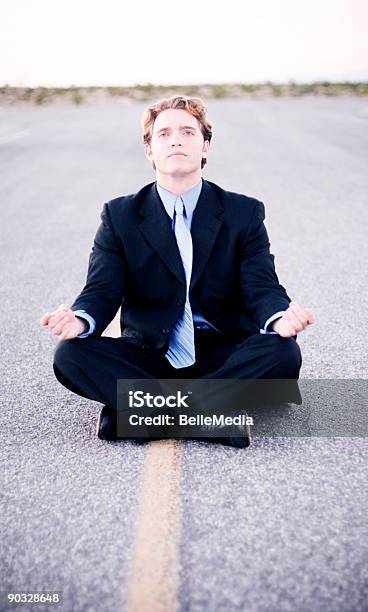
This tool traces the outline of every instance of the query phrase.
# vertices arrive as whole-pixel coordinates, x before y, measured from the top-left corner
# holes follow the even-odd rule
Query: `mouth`
[[[169,157],[178,156],[186,156],[186,154],[180,153],[175,153],[170,155],[169,156]]]

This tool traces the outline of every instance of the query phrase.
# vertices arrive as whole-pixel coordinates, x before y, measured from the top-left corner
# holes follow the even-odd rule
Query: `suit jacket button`
[[[165,334],[167,334],[171,331],[167,328],[163,328],[162,332]]]
[[[178,302],[178,304],[180,307],[183,303],[183,301],[181,298]]]

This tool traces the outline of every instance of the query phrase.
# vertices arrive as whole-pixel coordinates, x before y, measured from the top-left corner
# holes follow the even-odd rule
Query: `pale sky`
[[[227,0],[221,3],[214,0],[186,0],[180,3],[173,0],[89,0],[0,0],[0,85],[36,86],[105,85],[133,85],[139,83],[170,84],[277,81],[344,80],[368,80],[368,0]]]

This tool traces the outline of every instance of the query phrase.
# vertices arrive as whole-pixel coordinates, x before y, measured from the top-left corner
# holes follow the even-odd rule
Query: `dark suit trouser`
[[[97,337],[78,338],[60,341],[55,351],[53,368],[55,375],[62,385],[79,395],[117,408],[117,379],[200,379],[298,379],[302,360],[299,346],[293,338],[282,338],[277,335],[256,334],[236,343],[230,341],[223,335],[213,331],[195,330],[196,363],[192,366],[179,369],[173,368],[165,357],[166,348],[161,350],[142,349],[121,338]]]

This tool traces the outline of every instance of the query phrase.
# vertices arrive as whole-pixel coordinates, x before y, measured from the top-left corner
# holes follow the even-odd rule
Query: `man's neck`
[[[180,195],[188,191],[198,184],[202,177],[202,172],[200,171],[197,173],[186,176],[179,177],[162,174],[157,171],[156,174],[156,179],[158,184],[165,189],[177,195]]]

